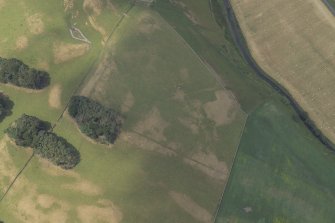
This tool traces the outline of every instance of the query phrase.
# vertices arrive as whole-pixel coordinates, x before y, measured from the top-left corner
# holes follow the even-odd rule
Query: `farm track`
[[[0,198],[0,202],[2,202],[2,201],[6,196],[17,180],[22,173],[26,168],[32,159],[33,159],[34,155],[34,151],[32,154],[21,169],[20,170],[15,176],[11,183],[10,184],[7,188],[3,195]]]
[[[227,24],[232,38],[234,42],[242,57],[245,61],[259,77],[267,83],[276,91],[287,99],[300,118],[304,124],[315,137],[324,145],[329,149],[335,152],[335,145],[328,139],[308,116],[304,110],[289,92],[275,80],[262,69],[254,59],[248,47],[245,39],[239,24],[236,16],[231,5],[230,0],[223,0],[224,8]],[[322,0],[326,4],[333,14],[335,14],[335,9],[330,6],[327,0]]]
[[[62,118],[68,107],[70,102],[71,97],[75,95],[82,86],[85,81],[89,76],[92,73],[96,70],[99,65],[100,62],[103,58],[109,46],[109,42],[111,41],[111,38],[117,29],[130,11],[134,6],[134,5],[133,1],[128,8],[122,14],[122,15],[119,20],[115,25],[112,30],[107,39],[105,42],[105,44],[98,57],[93,61],[91,66],[87,73],[85,74],[77,86],[74,90],[69,99],[62,112],[52,127],[52,129],[54,129]]]
[[[217,207],[213,216],[212,222],[215,223],[219,213],[222,202],[224,198],[225,193],[227,188],[232,171],[236,163],[236,159],[239,152],[241,141],[246,127],[249,116],[249,114],[247,114],[244,124],[243,128],[242,129],[240,134],[239,143],[237,146],[232,162],[231,166],[229,170],[229,172],[227,176],[227,179],[225,183],[224,188],[220,197],[220,199],[217,205]]]
[[[59,116],[56,121],[52,126],[51,130],[50,131],[52,132],[59,122],[63,117],[69,105],[71,97],[75,95],[78,91],[89,75],[90,74],[96,69],[104,55],[105,54],[112,36],[120,25],[129,12],[134,6],[134,5],[133,1],[128,8],[122,14],[122,15],[119,20],[115,25],[112,30],[105,43],[105,45],[101,51],[98,57],[93,61],[91,66],[87,73],[85,75],[84,74],[82,79],[74,90],[60,115]],[[2,202],[13,186],[17,180],[29,164],[33,158],[34,157],[34,153],[33,153],[26,162],[25,164],[15,176],[14,178],[7,188],[5,192],[0,198],[0,202]]]

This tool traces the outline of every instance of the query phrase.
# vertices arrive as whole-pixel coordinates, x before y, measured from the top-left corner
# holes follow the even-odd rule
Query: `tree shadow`
[[[0,122],[2,122],[5,118],[6,117],[11,115],[12,113],[12,109],[14,106],[14,102],[10,100],[10,98],[6,95],[0,92]],[[0,222],[1,223],[1,220]]]

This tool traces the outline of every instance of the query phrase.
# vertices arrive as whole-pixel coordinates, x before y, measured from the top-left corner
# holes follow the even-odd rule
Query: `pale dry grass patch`
[[[100,15],[101,12],[104,6],[103,1],[101,0],[84,0],[83,4],[83,8],[86,10],[91,10],[96,15]]]
[[[153,107],[148,113],[144,119],[138,122],[135,127],[135,131],[140,132],[138,133],[144,134],[158,141],[165,141],[166,139],[165,134],[164,136],[164,131],[169,125],[169,123],[167,122],[161,117],[159,109],[157,107]]]
[[[38,13],[35,14],[31,15],[30,15],[26,17],[26,21],[28,26],[29,31],[33,34],[36,35],[43,33],[44,29],[44,24],[42,18],[43,18],[42,14]]]
[[[335,18],[321,1],[309,0],[270,0],[266,1],[260,0],[232,0],[233,7],[252,54],[255,59],[262,68],[274,79],[288,91],[309,115],[316,124],[323,132],[327,136],[333,141],[335,141],[335,104],[333,100],[335,93],[335,88],[333,87],[335,83]]]
[[[126,94],[123,104],[121,106],[121,112],[124,113],[128,112],[133,106],[135,102],[135,98],[131,91],[130,91]]]
[[[61,42],[60,43],[56,43],[53,45],[54,61],[55,64],[59,64],[73,59],[81,56],[85,54],[89,49],[89,45],[85,43],[77,44],[69,44]]]
[[[90,23],[93,29],[100,33],[104,42],[107,41],[108,37],[108,34],[104,27],[103,27],[97,23],[94,17],[93,16],[89,16],[88,19],[89,19],[89,23]]]
[[[188,196],[184,194],[179,193],[174,191],[170,191],[169,194],[172,199],[176,202],[176,204],[186,212],[192,216],[192,217],[198,221],[205,223],[210,223],[212,218],[212,216],[206,209],[202,207],[194,201]]]
[[[149,151],[157,152],[163,155],[171,156],[175,156],[177,155],[175,151],[174,150],[176,148],[169,146],[171,147],[168,148],[161,145],[143,136],[139,135],[135,133],[127,132],[122,132],[120,136],[120,139],[141,149]],[[172,149],[169,149],[169,148],[173,148],[173,151]]]
[[[49,94],[48,102],[50,107],[58,109],[61,107],[61,96],[62,90],[60,85],[58,84],[57,84],[53,86],[52,87]]]
[[[16,43],[16,49],[19,50],[25,49],[28,45],[28,38],[25,36],[21,36],[17,38]]]
[[[233,93],[227,90],[221,90],[215,92],[216,97],[215,101],[208,102],[204,105],[204,109],[206,113],[207,117],[215,122],[217,126],[222,126],[220,125],[228,124],[234,120],[236,115],[237,111],[239,111],[239,105]]]
[[[184,159],[184,162],[198,169],[207,175],[215,179],[222,181],[226,180],[228,176],[229,169],[227,165],[224,161],[220,161],[215,154],[211,153],[206,153],[199,151],[191,156],[190,159]]]
[[[86,205],[79,206],[77,209],[77,213],[80,220],[80,222],[85,223],[99,222],[110,223],[117,223],[121,222],[122,218],[122,213],[116,206],[112,204],[108,204],[108,206],[104,207],[102,207]],[[106,204],[106,202],[103,203]]]
[[[0,0],[0,10],[5,6],[6,2],[6,0]]]

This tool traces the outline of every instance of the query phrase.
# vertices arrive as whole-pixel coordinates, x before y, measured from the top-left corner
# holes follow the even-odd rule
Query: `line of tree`
[[[22,87],[32,89],[42,89],[50,84],[50,76],[47,72],[34,69],[25,64],[21,61],[17,59],[13,58],[9,59],[1,58],[0,56],[0,82],[5,83],[9,83],[19,87]]]
[[[75,119],[81,131],[86,135],[100,143],[107,144],[113,144],[117,138],[120,133],[121,129],[122,121],[121,116],[115,111],[102,105],[98,102],[83,96],[75,96],[71,98],[69,105],[68,112],[71,117]]]
[[[33,149],[34,153],[40,156],[49,160],[56,165],[61,167],[65,169],[70,169],[76,166],[80,161],[80,153],[74,146],[69,143],[63,138],[59,136],[54,133],[49,131],[51,128],[51,124],[47,122],[41,120],[36,117],[23,114],[20,118],[13,122],[10,127],[5,130],[9,137],[13,139],[16,145],[24,147],[30,147]]]
[[[9,98],[9,97],[0,92],[0,122],[7,116],[11,114],[11,110],[12,110],[14,104]]]

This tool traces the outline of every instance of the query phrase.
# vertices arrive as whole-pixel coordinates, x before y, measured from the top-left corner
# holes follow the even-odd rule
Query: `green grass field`
[[[15,103],[13,113],[0,124],[0,188],[3,192],[31,155],[31,151],[13,146],[3,135],[3,130],[23,112],[56,123],[70,97],[79,85],[78,94],[83,94],[119,111],[125,120],[122,134],[114,146],[108,147],[93,142],[81,134],[74,122],[66,114],[58,121],[54,131],[75,146],[81,153],[82,161],[74,170],[66,171],[59,169],[44,161],[34,157],[0,205],[0,219],[6,222],[88,222],[122,222],[127,223],[170,222],[212,222],[237,149],[239,150],[216,222],[330,222],[335,217],[331,210],[334,205],[334,180],[331,173],[335,164],[334,155],[323,147],[307,130],[284,99],[258,78],[241,59],[224,27],[217,26],[209,9],[208,1],[202,0],[157,1],[151,9],[136,6],[126,15],[122,14],[129,6],[129,1],[115,0],[101,8],[83,7],[84,1],[76,1],[72,8],[64,10],[63,2],[44,2],[36,0],[19,1],[13,0],[0,5],[0,20],[9,22],[0,24],[0,56],[20,58],[29,65],[48,70],[52,78],[51,86],[40,92],[28,92],[4,85],[0,87]],[[75,23],[93,44],[81,55],[69,59],[66,54],[77,49],[69,45],[82,44],[71,37],[67,28]],[[39,18],[43,21],[43,29],[29,27],[40,23]],[[25,22],[30,15],[34,15],[32,25]],[[117,29],[113,28],[123,16],[122,22]],[[113,36],[107,41],[107,37],[114,30]]]
[[[335,166],[335,159],[334,152],[326,150],[301,124],[288,108],[274,102],[267,102],[256,110],[249,116],[244,134],[242,138],[236,162],[222,203],[220,215],[216,222],[220,223],[233,222],[283,222],[287,223],[294,222],[333,222],[335,218],[333,210],[335,191],[335,178],[332,173]]]
[[[78,1],[71,10],[80,12],[76,18],[71,18],[67,13],[63,13],[63,5],[34,4],[34,1],[27,1],[21,10],[43,15],[52,9],[57,9],[52,15],[58,20],[48,19],[54,24],[43,24],[44,29],[39,34],[21,33],[21,29],[11,35],[12,45],[5,44],[3,56],[19,58],[30,65],[47,69],[51,74],[52,82],[50,87],[40,92],[28,92],[1,84],[1,88],[15,103],[13,114],[2,122],[0,128],[1,132],[15,119],[23,113],[37,116],[55,124],[71,95],[84,78],[89,75],[81,90],[91,87],[91,75],[94,79],[96,70],[100,73],[100,68],[107,69],[93,86],[93,91],[88,95],[120,111],[125,119],[124,132],[118,142],[111,148],[93,143],[82,135],[72,121],[66,115],[58,122],[54,131],[65,138],[81,151],[82,161],[73,171],[62,171],[35,157],[24,171],[0,205],[1,218],[7,222],[47,221],[54,222],[73,222],[209,222],[215,210],[237,147],[245,121],[245,115],[231,93],[218,84],[208,69],[173,29],[155,12],[147,9],[136,7],[128,14],[109,42],[100,43],[105,40],[103,35],[85,22],[87,16]],[[2,177],[0,181],[3,193],[16,174],[28,159],[32,152],[17,148],[2,138],[1,150],[4,163],[0,167]],[[57,59],[57,51],[62,45],[79,44],[68,34],[68,26],[74,22],[93,43],[84,55],[62,61],[65,58]],[[114,5],[120,9],[115,15],[104,10],[94,19],[110,33],[128,5],[120,1]],[[22,48],[16,48],[16,39],[22,35],[27,35],[28,43]],[[35,38],[43,40],[45,51],[41,51],[37,40],[35,45],[31,44]],[[217,109],[222,103],[229,103],[221,116]],[[17,2],[7,3],[2,10],[11,10]],[[58,35],[51,35],[56,27]],[[152,54],[145,54],[148,49]]]
[[[220,44],[213,36],[213,32],[223,37],[224,33],[212,24],[207,1],[196,2],[184,0],[176,5],[179,10],[174,10],[176,6],[163,1],[155,6],[162,16],[185,38],[201,57],[211,65],[225,81],[227,85],[237,96],[242,107],[249,114],[237,157],[224,197],[219,210],[216,222],[332,222],[335,218],[331,208],[334,204],[334,186],[335,180],[330,176],[334,163],[334,154],[318,142],[304,126],[285,99],[273,91],[252,72],[244,63],[238,55],[229,37],[222,38]],[[193,14],[199,15],[198,24],[194,24],[189,20],[185,18],[185,10],[193,10]]]

